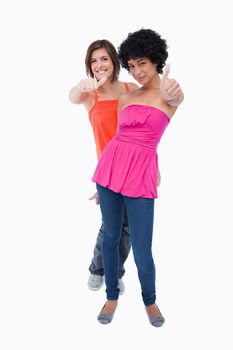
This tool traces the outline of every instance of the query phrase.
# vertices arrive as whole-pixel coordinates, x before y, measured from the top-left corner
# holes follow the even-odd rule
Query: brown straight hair
[[[114,68],[113,73],[112,82],[118,79],[120,70],[120,64],[118,58],[117,52],[113,44],[109,41],[105,39],[101,39],[103,40],[97,40],[91,43],[87,50],[86,56],[85,59],[85,63],[87,76],[89,76],[94,79],[93,71],[92,73],[91,66],[91,58],[93,51],[98,49],[105,48],[112,61]]]

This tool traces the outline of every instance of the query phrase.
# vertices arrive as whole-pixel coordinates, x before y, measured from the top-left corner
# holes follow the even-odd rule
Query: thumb
[[[95,194],[88,199],[91,200],[92,200],[96,198],[96,195]]]
[[[97,83],[97,89],[99,87],[106,82],[107,78],[105,76],[101,78]]]
[[[170,72],[170,64],[167,64],[165,67],[165,69],[162,79],[167,79]]]

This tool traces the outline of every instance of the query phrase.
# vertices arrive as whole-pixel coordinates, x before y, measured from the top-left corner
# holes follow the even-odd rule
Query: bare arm
[[[128,84],[130,92],[131,91],[136,90],[140,87],[136,84],[131,82],[129,83]]]
[[[75,86],[70,90],[69,95],[69,99],[71,102],[72,103],[76,104],[80,104],[84,102],[88,98],[89,94],[89,92],[87,92],[80,90],[80,82],[79,84]]]

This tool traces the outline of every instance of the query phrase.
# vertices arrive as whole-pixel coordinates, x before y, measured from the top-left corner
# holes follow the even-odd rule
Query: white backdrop
[[[232,321],[232,256],[231,249],[232,219],[232,143],[231,82],[232,50],[230,1],[144,1],[140,3],[133,1],[86,1],[79,5],[77,0],[3,1],[0,10],[1,59],[0,72],[1,99],[0,152],[1,178],[0,303],[0,315],[1,327],[0,346],[2,350],[14,349],[94,349],[98,350],[108,346],[112,349],[155,347],[159,349],[204,349],[211,348],[232,349],[231,325]],[[96,39],[106,38],[118,46],[128,33],[142,28],[154,28],[168,41],[171,75],[179,81],[185,93],[185,101],[176,114],[159,145],[159,157],[162,180],[155,211],[154,255],[157,267],[158,303],[166,319],[164,327],[158,330],[149,325],[141,299],[136,271],[131,253],[126,264],[125,293],[121,298],[113,323],[104,327],[97,322],[96,317],[105,300],[104,288],[95,293],[87,289],[88,269],[101,219],[99,208],[87,199],[96,191],[90,180],[96,164],[96,156],[92,133],[84,107],[70,104],[67,93],[80,79],[85,77],[84,59],[87,46]],[[121,80],[133,81],[126,71],[121,71]]]

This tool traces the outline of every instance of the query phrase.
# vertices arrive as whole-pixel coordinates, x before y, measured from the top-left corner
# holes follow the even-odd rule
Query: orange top
[[[95,93],[95,102],[93,106],[89,112],[89,117],[92,127],[94,135],[96,145],[97,155],[99,159],[101,153],[109,141],[115,136],[117,129],[117,117],[118,99],[106,100],[99,100],[99,97],[97,91]],[[127,83],[124,84],[126,91],[129,91],[129,87]]]

